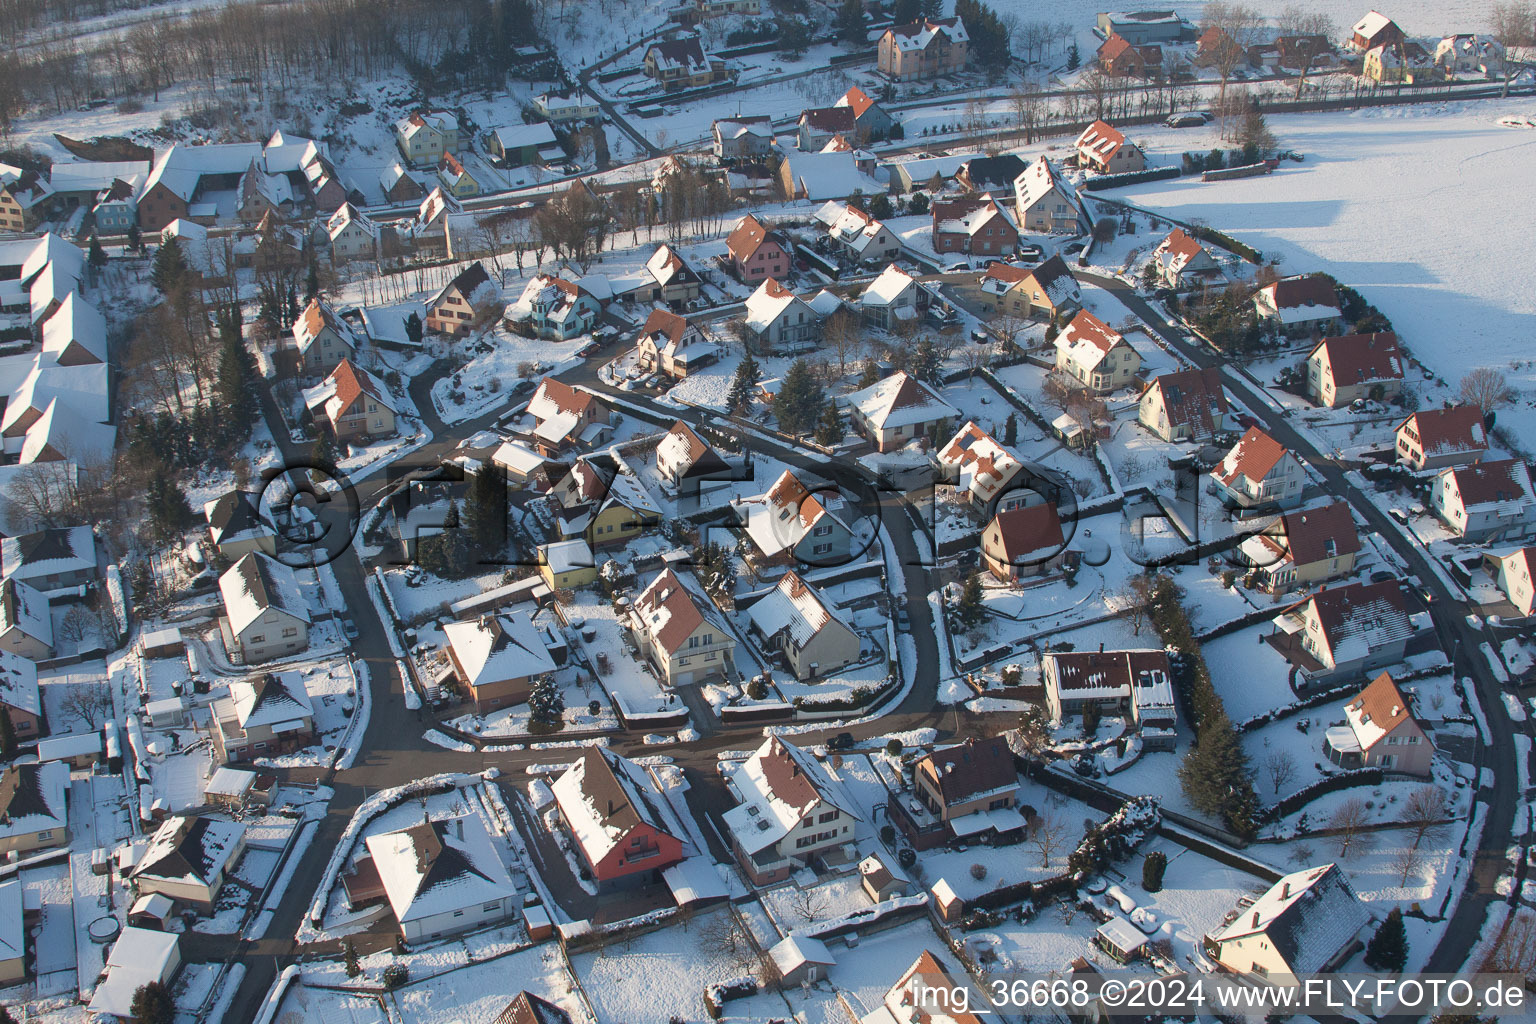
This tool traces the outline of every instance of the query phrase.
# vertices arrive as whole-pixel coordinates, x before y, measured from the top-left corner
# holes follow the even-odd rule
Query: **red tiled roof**
[[[653,614],[660,612],[664,615],[664,620],[652,635],[656,643],[669,655],[678,650],[705,620],[691,593],[686,589],[674,571],[669,568],[659,575],[635,600],[634,607],[644,621],[649,623]]]
[[[853,86],[845,94],[840,101],[853,111],[855,118],[861,117],[876,102],[859,87]]]
[[[1463,452],[1484,451],[1488,447],[1484,427],[1484,414],[1480,407],[1468,405],[1445,409],[1416,411],[1395,428],[1400,431],[1411,422],[1419,438],[1419,443],[1426,456]]]
[[[738,260],[745,261],[751,258],[770,235],[768,229],[756,218],[750,214],[743,217],[728,236],[727,244],[730,254]]]
[[[1187,425],[1197,433],[1210,433],[1215,431],[1219,421],[1229,410],[1218,370],[1213,367],[1180,371],[1160,375],[1148,384],[1147,389],[1158,388],[1162,393],[1165,411],[1170,424]]]
[[[857,114],[849,107],[834,106],[821,108],[810,108],[802,111],[800,123],[808,125],[814,130],[840,132],[853,130]]]
[[[1470,509],[1481,504],[1517,501],[1530,496],[1529,474],[1522,461],[1507,459],[1473,464],[1446,470],[1452,475],[1464,509]]]
[[[1274,296],[1274,304],[1277,310],[1305,306],[1321,306],[1338,308],[1338,299],[1333,283],[1321,275],[1305,275],[1281,279],[1267,286]]]
[[[1323,507],[1290,513],[1282,516],[1282,527],[1289,546],[1292,561],[1299,565],[1304,565],[1325,559],[1356,553],[1361,549],[1361,543],[1348,505],[1340,500]]]
[[[1286,449],[1257,426],[1249,428],[1215,471],[1223,483],[1229,485],[1242,475],[1255,483],[1262,481],[1287,453]]]
[[[1056,505],[1047,503],[1004,510],[995,516],[992,525],[996,528],[1004,559],[1010,562],[1064,545],[1064,537]]]
[[[1377,677],[1352,701],[1345,706],[1364,722],[1368,722],[1381,732],[1375,734],[1372,742],[1363,745],[1363,749],[1368,749],[1383,740],[1404,722],[1414,720],[1407,701],[1388,672],[1383,672]]]
[[[1308,356],[1308,360],[1320,350],[1324,350],[1336,387],[1383,380],[1399,380],[1403,378],[1402,355],[1395,332],[1377,332],[1372,333],[1323,338]]]
[[[667,310],[656,309],[650,313],[642,329],[642,336],[662,335],[673,343],[680,341],[688,325],[687,319]]]

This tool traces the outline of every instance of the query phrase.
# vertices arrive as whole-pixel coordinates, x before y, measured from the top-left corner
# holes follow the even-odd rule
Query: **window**
[[[50,830],[45,830],[37,833],[36,837],[38,841],[47,841],[53,839],[53,832]]]
[[[836,819],[839,813],[835,808],[819,815],[817,820],[818,824],[824,824]]]
[[[296,627],[289,627],[284,629],[282,635],[286,637],[296,636],[297,632]]]
[[[253,644],[260,643],[264,641],[264,635],[255,635],[250,638],[249,642]]]
[[[482,906],[482,910],[486,912],[493,912],[499,910],[500,906],[499,902],[494,901],[486,903]]]

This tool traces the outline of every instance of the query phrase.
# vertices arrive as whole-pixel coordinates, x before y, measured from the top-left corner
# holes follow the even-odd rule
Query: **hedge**
[[[1180,177],[1182,172],[1179,167],[1171,165],[1142,171],[1097,176],[1086,180],[1081,188],[1088,191],[1096,191],[1137,184],[1145,182]]]
[[[1196,225],[1191,228],[1191,233],[1198,239],[1216,244],[1233,252],[1254,264],[1261,264],[1263,260],[1262,254],[1252,247],[1218,230],[1209,227]]]
[[[1299,810],[1317,798],[1341,790],[1363,786],[1378,785],[1384,781],[1384,771],[1379,768],[1363,768],[1339,773],[1325,777],[1282,799],[1272,806],[1261,811],[1258,817],[1262,823],[1271,823]]]

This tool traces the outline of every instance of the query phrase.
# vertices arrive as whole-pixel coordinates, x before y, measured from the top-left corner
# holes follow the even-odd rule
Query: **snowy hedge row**
[[[1299,810],[1319,797],[1345,789],[1380,784],[1384,779],[1384,771],[1379,768],[1362,768],[1329,775],[1280,800],[1275,804],[1260,811],[1258,817],[1261,823],[1271,823]]]

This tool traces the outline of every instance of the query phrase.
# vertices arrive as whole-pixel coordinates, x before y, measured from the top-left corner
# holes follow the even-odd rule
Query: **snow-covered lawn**
[[[591,1021],[555,943],[545,943],[506,955],[484,961],[408,985],[393,995],[403,1024],[446,1024],[450,1022],[493,1020],[520,990],[527,990],[560,1006],[577,1022]]]
[[[1260,638],[1273,629],[1265,623],[1226,635],[1203,645],[1202,652],[1213,683],[1224,704],[1229,718],[1234,722],[1241,722],[1295,701],[1297,697],[1289,682],[1290,664],[1275,650]]]
[[[575,352],[592,339],[587,334],[565,341],[555,341],[523,337],[498,326],[481,337],[460,343],[471,356],[457,371],[435,382],[432,387],[433,404],[444,423],[455,424],[487,413],[500,406],[514,404],[510,389],[521,379],[534,380],[570,367],[580,361]],[[516,298],[514,285],[508,296]]]

